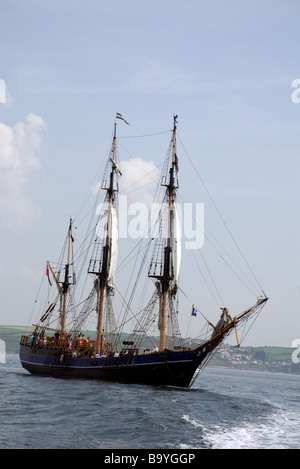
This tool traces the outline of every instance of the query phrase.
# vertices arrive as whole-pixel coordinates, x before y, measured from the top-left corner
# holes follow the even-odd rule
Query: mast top
[[[176,135],[177,123],[178,115],[173,115],[174,124],[173,129],[172,149],[172,165],[174,168],[174,165],[177,173],[179,169],[178,160],[178,159],[176,151]]]
[[[179,115],[173,115],[174,123],[173,131],[174,130],[175,131],[177,127],[176,127],[178,116]]]

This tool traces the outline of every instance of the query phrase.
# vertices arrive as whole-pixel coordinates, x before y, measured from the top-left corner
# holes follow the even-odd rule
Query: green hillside
[[[32,327],[22,326],[0,326],[0,339],[4,340],[5,342],[6,348],[6,352],[9,353],[13,353],[18,351],[19,347],[20,339],[22,334],[30,333],[33,329]]]

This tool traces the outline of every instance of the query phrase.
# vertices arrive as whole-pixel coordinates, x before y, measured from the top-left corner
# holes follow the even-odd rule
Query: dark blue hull
[[[169,351],[137,355],[126,355],[118,357],[108,358],[73,358],[63,354],[62,348],[41,348],[38,346],[20,345],[20,358],[22,366],[31,373],[34,374],[64,378],[72,378],[114,381],[128,383],[134,383],[156,385],[166,385],[184,387],[189,386],[196,370],[209,352],[209,347],[203,346],[193,350],[175,351]]]

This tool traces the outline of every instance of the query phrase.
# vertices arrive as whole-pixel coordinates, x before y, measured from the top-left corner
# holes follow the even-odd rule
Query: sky
[[[118,151],[124,172],[123,189],[147,170],[155,172],[165,156],[169,143],[174,114],[178,114],[178,154],[180,161],[180,187],[185,203],[205,203],[205,233],[215,229],[229,248],[229,230],[218,231],[216,217],[225,222],[263,290],[270,299],[247,337],[246,345],[273,345],[289,347],[300,335],[300,244],[299,194],[300,98],[299,24],[300,6],[299,1],[177,0],[116,0],[110,3],[99,0],[0,0],[0,279],[0,324],[27,325],[46,260],[54,258],[59,251],[68,223],[95,182],[95,176],[106,160],[111,142],[115,113],[120,112],[130,124],[118,123]],[[207,315],[211,306],[206,301],[195,271],[189,263],[189,253],[185,250],[182,257],[183,268],[191,279],[183,286]],[[219,280],[221,297],[238,309],[246,301],[244,309],[253,304],[242,286],[229,287],[227,275],[213,266],[224,277]],[[209,243],[205,242],[201,251],[209,254]]]

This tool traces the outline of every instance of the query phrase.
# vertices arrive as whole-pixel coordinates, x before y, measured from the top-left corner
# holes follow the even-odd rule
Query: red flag
[[[52,285],[49,275],[49,273],[48,264],[46,270],[46,275],[47,275],[50,286],[52,286]]]

